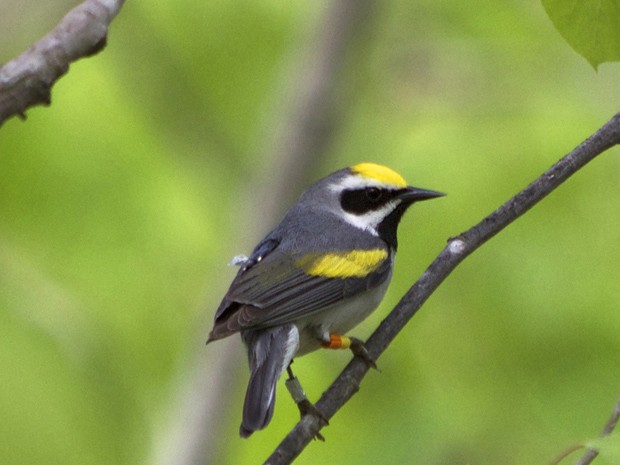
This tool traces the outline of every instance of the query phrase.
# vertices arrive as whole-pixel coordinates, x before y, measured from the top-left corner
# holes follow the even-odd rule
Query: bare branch
[[[620,399],[618,399],[610,417],[601,434],[601,438],[607,436],[613,431],[617,424],[620,419]],[[594,449],[588,449],[581,458],[575,465],[589,465],[599,454],[598,450]]]
[[[449,240],[447,245],[371,336],[365,345],[370,355],[375,361],[435,290],[456,267],[466,257],[532,207],[591,160],[611,147],[620,143],[620,112],[595,133],[545,172],[526,188],[469,230]],[[353,358],[315,405],[328,420],[359,390],[360,383],[368,370],[367,364],[359,358]],[[324,424],[315,416],[305,415],[284,439],[265,463],[271,465],[291,463],[320,430]]]
[[[86,0],[69,12],[53,30],[21,55],[0,68],[0,126],[7,119],[15,115],[25,119],[25,111],[28,107],[40,104],[49,105],[51,101],[51,88],[56,81],[67,72],[71,62],[97,53],[105,46],[109,24],[122,7],[124,0]]]

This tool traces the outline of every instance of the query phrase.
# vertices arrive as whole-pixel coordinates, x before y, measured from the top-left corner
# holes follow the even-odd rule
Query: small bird
[[[287,386],[302,413],[320,414],[307,399],[290,367],[294,358],[323,347],[334,349],[347,348],[374,366],[362,342],[345,334],[367,317],[381,302],[391,278],[397,244],[397,227],[404,213],[413,203],[446,195],[438,192],[409,186],[400,174],[385,166],[366,162],[336,171],[309,187],[286,213],[278,225],[258,244],[249,257],[234,257],[240,268],[217,310],[207,343],[239,332],[247,350],[251,374],[244,403],[240,435],[246,437],[268,426],[274,411],[277,380],[288,370]]]

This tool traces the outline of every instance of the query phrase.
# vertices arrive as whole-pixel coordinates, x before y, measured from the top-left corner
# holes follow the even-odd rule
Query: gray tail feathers
[[[255,431],[265,428],[272,418],[275,404],[276,386],[278,380],[291,361],[297,351],[299,344],[299,333],[295,325],[290,324],[258,330],[250,330],[242,332],[242,338],[247,347],[251,375],[246,393],[240,432],[241,437],[247,438]]]

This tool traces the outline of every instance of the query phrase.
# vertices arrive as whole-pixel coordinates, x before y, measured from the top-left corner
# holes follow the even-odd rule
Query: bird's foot
[[[350,340],[351,340],[350,349],[356,357],[360,358],[366,363],[369,368],[373,368],[379,371],[379,370],[375,361],[369,354],[366,348],[364,343],[359,339],[351,337]]]
[[[302,418],[307,415],[311,415],[317,417],[322,426],[327,426],[329,423],[327,419],[308,399],[297,377],[294,376],[289,366],[287,370],[289,377],[285,382],[285,384],[288,390],[296,404],[299,410],[301,419]],[[325,438],[317,431],[314,436],[318,440],[325,441]]]

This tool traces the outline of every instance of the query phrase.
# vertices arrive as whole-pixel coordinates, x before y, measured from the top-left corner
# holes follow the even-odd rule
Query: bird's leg
[[[354,355],[362,359],[370,368],[378,369],[376,363],[370,356],[364,344],[360,339],[352,337],[338,335],[336,334],[329,334],[329,336],[321,339],[322,348],[333,349],[350,349]]]
[[[323,415],[308,399],[297,377],[293,373],[291,367],[292,361],[287,368],[288,379],[285,382],[286,387],[297,405],[300,412],[300,416],[303,418],[304,416],[309,414],[317,417],[326,425],[330,424],[328,421]],[[317,431],[314,438],[324,441],[324,437]]]

